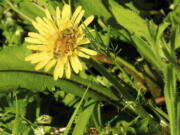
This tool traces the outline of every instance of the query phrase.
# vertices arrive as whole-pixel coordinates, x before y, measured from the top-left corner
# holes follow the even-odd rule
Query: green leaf
[[[152,123],[150,124],[153,126],[157,126],[156,120],[155,122],[152,118],[141,105],[136,102],[134,96],[130,93],[133,93],[134,92],[130,90],[134,90],[133,89],[121,80],[118,77],[118,79],[105,69],[105,67],[103,67],[103,65],[94,60],[89,60],[88,62],[92,65],[93,65],[96,70],[98,71],[104,76],[112,83],[114,87],[117,91],[116,90],[117,95],[120,95],[124,102],[121,102],[124,106],[128,108],[132,111],[139,115],[140,117],[145,118],[150,118]]]
[[[27,1],[22,1],[17,5],[19,9],[19,10],[32,19],[34,19],[38,16],[43,17],[45,15],[43,11],[32,3],[33,2]]]
[[[94,124],[96,128],[100,129],[103,125],[102,126],[102,121],[101,117],[102,119],[101,112],[101,104],[97,104],[94,109],[94,111],[92,115],[92,119]]]
[[[146,44],[148,43],[139,37],[134,35],[133,37],[132,35],[132,38],[135,44],[138,51],[141,55],[143,57],[152,64],[160,69],[162,69],[162,64],[160,60],[159,62],[159,58],[158,60],[156,55],[158,55],[158,54],[154,52],[151,46],[148,45],[150,44]]]
[[[99,63],[95,60],[89,60],[86,62],[88,62],[96,68],[101,74],[107,78],[107,80],[109,80],[113,85],[117,91],[116,92],[118,96],[123,96],[124,99],[128,101],[133,101],[134,99],[134,97],[126,90],[130,88],[123,82],[123,81],[119,79],[118,81],[115,76],[114,76],[104,68],[104,66]]]
[[[87,88],[82,97],[74,112],[69,121],[66,128],[64,135],[67,135],[69,132],[71,125],[72,127],[73,122],[75,119],[76,115],[77,115],[80,108],[83,102],[83,100],[84,100],[86,95],[88,91],[88,88]]]
[[[41,17],[45,15],[43,11],[41,11],[43,10],[33,4],[32,2],[28,1],[20,1],[16,3],[13,3],[9,0],[5,0],[10,7],[12,9],[20,15],[29,21],[33,21],[31,20],[35,19],[35,17],[39,16]]]
[[[112,12],[114,16],[118,23],[129,31],[129,32],[134,33],[140,36],[146,37],[148,40],[150,36],[148,29],[148,26],[145,20],[139,16],[139,15],[132,11],[123,7],[113,0],[109,0],[110,8],[110,9]]]
[[[77,5],[82,5],[85,10],[86,16],[93,15],[101,16],[105,19],[107,20],[108,19],[112,16],[111,15],[105,7],[102,2],[102,0],[78,0],[77,3]]]
[[[176,49],[180,48],[180,25],[174,25],[174,27],[172,27],[172,31],[171,40],[171,46],[173,52],[175,48]]]
[[[173,6],[173,11],[169,12],[170,13],[166,16],[165,21],[167,21],[174,25],[180,25],[180,18],[179,20],[180,16],[180,4],[178,3],[177,5],[177,2],[174,8]],[[176,0],[178,1],[180,0]]]
[[[180,111],[178,109],[179,107],[177,106],[179,101],[178,102],[178,98],[179,98],[177,93],[176,92],[176,79],[177,81],[176,75],[176,71],[173,65],[168,65],[164,73],[165,79],[165,83],[164,92],[166,104],[168,112],[168,114],[170,122],[171,135],[179,135],[179,132],[178,132],[180,125],[180,120],[178,119],[178,115],[180,114],[176,113]]]
[[[171,23],[165,23],[167,22],[163,23],[158,27],[158,29],[156,35],[156,41],[160,41],[162,36],[163,36],[163,33],[165,30],[170,24]]]
[[[29,62],[24,61],[25,56],[29,55],[31,52],[23,46],[7,46],[9,47],[4,47],[0,52],[0,79],[1,77],[0,86],[0,91],[6,91],[19,87],[29,89],[35,91],[41,91],[47,89],[45,88],[51,89],[54,87],[58,87],[62,89],[64,91],[78,96],[82,96],[86,87],[89,86],[89,91],[86,97],[90,97],[101,100],[106,100],[110,101],[111,100],[118,101],[118,98],[108,89],[94,82],[80,78],[80,77],[73,75],[71,80],[61,79],[57,80],[59,81],[54,81],[52,77],[51,72],[47,73],[46,73],[42,71],[35,71],[34,69],[34,65]]]
[[[14,135],[18,135],[18,131],[20,124],[20,114],[19,110],[20,108],[18,102],[17,96],[15,94],[15,99],[16,109],[16,113],[15,120],[12,133]]]
[[[162,52],[163,50],[164,54],[169,61],[173,64],[176,65],[176,58],[171,55],[167,49],[163,48],[162,47]]]
[[[73,135],[83,135],[87,125],[91,116],[91,113],[92,115],[94,109],[96,105],[94,100],[91,100],[87,102],[84,106],[84,108],[82,112],[80,113],[79,114],[77,119],[78,119],[74,130],[73,133]]]

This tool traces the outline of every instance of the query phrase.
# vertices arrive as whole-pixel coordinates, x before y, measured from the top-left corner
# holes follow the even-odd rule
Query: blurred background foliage
[[[13,0],[1,0],[0,3],[0,108],[0,135],[49,135],[66,134],[81,135],[85,134],[94,135],[178,135],[180,134],[180,51],[180,4],[179,0],[96,0]],[[90,47],[98,51],[98,55],[90,60],[83,60],[84,70],[78,75],[73,74],[70,80],[62,79],[56,81],[52,80],[51,71],[47,73],[34,71],[34,65],[24,61],[24,57],[32,52],[26,49],[24,39],[29,31],[35,31],[30,22],[38,16],[43,17],[44,15],[43,9],[47,7],[53,15],[57,6],[62,7],[64,3],[70,3],[73,12],[78,5],[82,5],[85,10],[85,17],[91,15],[95,15],[95,19],[91,26],[95,31],[91,34],[85,29],[86,36],[92,41]]]

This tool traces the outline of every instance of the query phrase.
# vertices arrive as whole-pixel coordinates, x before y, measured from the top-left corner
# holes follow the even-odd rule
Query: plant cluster
[[[180,135],[180,22],[180,4],[179,0],[162,0],[158,1],[138,0],[135,1],[131,0],[126,1],[118,0],[24,0],[1,0],[0,3],[0,135],[65,135],[69,134],[76,135]]]

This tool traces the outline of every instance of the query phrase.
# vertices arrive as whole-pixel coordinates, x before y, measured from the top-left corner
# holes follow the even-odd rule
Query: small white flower
[[[45,133],[44,129],[42,127],[38,127],[38,128],[34,130],[34,134],[37,135],[44,135]]]

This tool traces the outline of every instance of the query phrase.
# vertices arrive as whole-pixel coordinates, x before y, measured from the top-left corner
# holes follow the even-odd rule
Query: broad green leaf
[[[170,24],[171,23],[165,23],[167,22],[163,23],[158,27],[156,35],[156,42],[159,41],[161,41],[161,37],[163,36],[163,33],[165,30]]]
[[[73,134],[71,135],[83,135],[85,131],[87,125],[91,116],[96,105],[94,100],[91,100],[87,102],[84,106],[84,108],[81,113],[79,113],[77,120],[77,121],[74,131],[73,129]]]
[[[0,52],[0,79],[1,77],[0,86],[0,90],[2,91],[6,91],[15,88],[19,87],[28,89],[36,91],[41,91],[47,88],[51,89],[54,87],[59,87],[66,92],[71,93],[75,95],[81,96],[84,92],[84,88],[85,88],[89,87],[89,91],[87,95],[87,97],[92,97],[98,99],[104,99],[104,98],[117,101],[118,99],[110,90],[94,82],[80,78],[80,77],[73,75],[71,80],[61,79],[57,80],[59,81],[54,81],[52,78],[51,72],[47,73],[43,72],[42,70],[40,71],[35,71],[34,69],[34,65],[29,63],[24,60],[25,56],[29,55],[31,52],[23,46],[7,46],[9,47],[4,47]]]
[[[166,16],[165,21],[167,21],[173,24],[174,25],[180,25],[180,18],[179,20],[180,16],[180,4],[178,4],[174,7],[173,11],[169,12],[170,13]],[[178,1],[180,0],[176,0]]]
[[[162,48],[162,50],[164,53],[164,54],[169,61],[170,62],[175,65],[176,65],[176,58],[171,55],[173,54],[169,54],[171,53],[167,50],[168,49]]]
[[[171,42],[171,46],[173,52],[175,48],[176,49],[180,48],[180,25],[174,25],[174,27],[172,29]]]
[[[148,39],[150,38],[149,32],[148,30],[148,26],[145,20],[139,16],[139,15],[132,11],[123,7],[113,0],[109,0],[110,8],[110,9],[112,12],[114,16],[118,23],[129,31],[129,32],[134,33],[140,36],[142,36]]]
[[[132,38],[135,44],[138,51],[141,55],[143,57],[152,64],[160,69],[162,69],[162,65],[161,60],[160,62],[157,58],[158,53],[157,55],[156,51],[155,53],[151,46],[150,47],[148,43],[147,45],[147,42],[142,39],[141,38],[134,35],[133,37],[132,35]]]
[[[178,132],[180,125],[180,120],[178,119],[177,119],[179,115],[177,112],[180,112],[176,109],[180,108],[176,105],[178,105],[178,94],[176,92],[176,79],[177,81],[176,75],[176,71],[173,65],[168,65],[164,73],[165,79],[164,93],[165,97],[166,104],[168,112],[170,123],[171,135],[179,135],[179,132]]]
[[[32,19],[34,19],[38,16],[42,17],[43,16],[45,15],[42,9],[39,8],[32,3],[33,2],[27,1],[21,1],[17,6],[19,10]]]
[[[9,0],[5,0],[6,4],[13,10],[17,13],[22,17],[25,19],[29,20],[27,21],[32,21],[32,19],[22,12],[16,7],[17,6],[10,2],[12,1]]]
[[[77,3],[77,5],[82,5],[85,10],[86,16],[93,15],[101,16],[105,19],[107,20],[108,19],[112,16],[111,15],[105,7],[102,2],[102,0],[78,0]]]
[[[93,113],[92,114],[92,119],[95,126],[95,127],[99,129],[102,128],[103,124],[102,126],[102,122],[101,109],[101,104],[97,104],[94,109]]]
[[[72,94],[68,93],[63,99],[62,101],[66,106],[70,106],[71,107],[76,101],[77,103],[76,97]]]
[[[180,1],[178,0],[173,0],[173,2],[172,6],[175,7],[179,5],[180,3]]]

